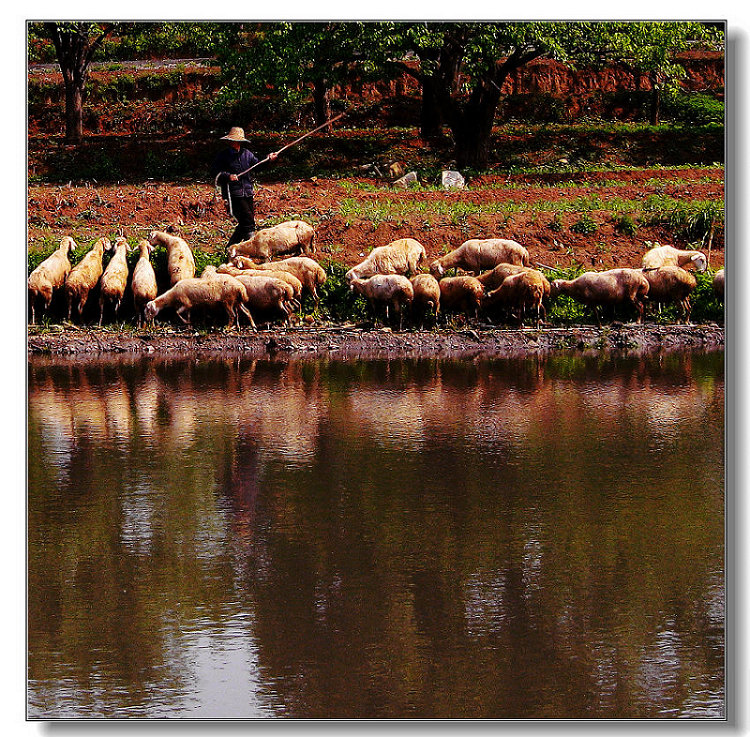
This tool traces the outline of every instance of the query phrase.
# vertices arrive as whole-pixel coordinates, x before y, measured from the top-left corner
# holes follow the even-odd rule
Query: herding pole
[[[323,124],[304,134],[275,152],[276,156],[285,150],[290,148],[314,133],[332,124],[332,123],[346,115],[346,111],[329,120]],[[246,174],[253,169],[270,160],[271,154],[247,169],[237,174],[238,178]],[[229,206],[229,212],[230,216],[234,217],[231,202],[231,194],[227,185],[227,199]],[[216,175],[215,182],[215,189],[219,190],[218,180],[219,174]]]

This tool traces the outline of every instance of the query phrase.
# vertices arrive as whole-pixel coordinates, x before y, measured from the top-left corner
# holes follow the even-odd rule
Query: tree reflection
[[[256,361],[239,358],[74,363],[36,358],[29,364],[29,668],[31,714],[181,714],[193,703],[221,697],[194,691],[201,647],[246,648],[257,698],[276,714],[298,717],[637,717],[723,714],[723,355],[673,354],[648,358],[559,355],[525,360]],[[226,704],[226,716],[248,716],[242,699]]]

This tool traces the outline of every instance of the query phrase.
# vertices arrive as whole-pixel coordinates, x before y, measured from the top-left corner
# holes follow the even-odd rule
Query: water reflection
[[[29,363],[28,444],[29,716],[554,717],[723,716],[723,496],[723,354],[693,354],[641,358],[559,357],[522,360],[261,361],[241,359],[70,361],[36,358]]]

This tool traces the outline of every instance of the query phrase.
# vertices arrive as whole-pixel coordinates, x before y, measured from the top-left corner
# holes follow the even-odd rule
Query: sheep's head
[[[100,243],[104,251],[107,251],[112,250],[112,245],[111,241],[107,238],[103,237],[99,239],[99,243]]]
[[[692,256],[690,260],[694,267],[697,272],[702,273],[706,271],[707,267],[707,260],[705,255],[701,253],[697,253]]]
[[[154,247],[147,239],[142,239],[139,243],[139,247],[142,253],[145,251],[149,254],[154,251]]]
[[[124,237],[121,236],[115,239],[114,248],[116,250],[121,246],[125,245],[126,252],[130,252],[131,248],[127,241],[128,240]]]
[[[62,240],[61,245],[66,246],[68,252],[74,251],[77,245],[72,237],[66,236]]]
[[[153,300],[147,303],[144,309],[144,316],[147,322],[152,322],[154,318],[158,312],[158,308],[156,306]]]
[[[352,285],[357,278],[357,272],[353,269],[348,270],[345,275],[345,280],[348,284]]]
[[[552,281],[550,285],[550,297],[554,298],[563,292],[563,288],[564,280],[558,279]]]
[[[431,263],[429,268],[432,275],[436,278],[440,277],[444,274],[444,270],[442,264],[438,261],[440,260],[436,260]]]

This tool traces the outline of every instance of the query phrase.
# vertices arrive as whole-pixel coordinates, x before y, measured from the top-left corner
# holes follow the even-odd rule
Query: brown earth
[[[580,212],[561,213],[561,228],[550,228],[555,203],[597,196],[605,208],[619,200],[642,201],[651,194],[689,201],[724,198],[723,170],[719,168],[696,168],[553,174],[484,176],[471,181],[463,191],[418,190],[404,191],[374,184],[374,179],[337,179],[270,182],[256,188],[256,219],[259,226],[284,219],[302,218],[315,224],[319,258],[355,265],[374,247],[402,237],[414,237],[424,244],[429,260],[473,237],[502,237],[516,239],[529,249],[533,262],[552,267],[578,265],[594,269],[639,265],[646,240],[686,247],[687,243],[665,227],[641,226],[633,237],[616,232],[611,209],[594,210],[590,214],[598,228],[592,233],[575,233],[569,229],[581,216]],[[28,223],[29,249],[81,230],[92,237],[122,234],[135,240],[146,236],[150,230],[179,222],[183,235],[193,247],[220,253],[234,226],[211,185],[150,182],[135,185],[35,185],[28,188]],[[721,228],[713,239],[710,266],[717,269],[724,265],[724,234]],[[500,203],[512,204],[519,212],[483,212],[481,206],[491,207]],[[471,214],[461,215],[463,205],[472,206]],[[382,207],[382,217],[372,213]]]
[[[205,333],[186,328],[149,328],[125,332],[103,328],[81,328],[60,325],[55,332],[29,327],[28,354],[68,356],[77,360],[103,353],[130,355],[166,354],[183,356],[220,354],[279,359],[313,357],[331,359],[395,357],[454,357],[543,355],[553,351],[566,350],[581,353],[596,351],[635,353],[666,352],[680,350],[719,350],[724,348],[724,329],[716,325],[642,325],[614,323],[602,329],[591,326],[519,330],[481,327],[461,330],[431,330],[394,332],[386,328],[364,328],[352,324],[310,328],[276,328],[254,332],[248,330]]]

